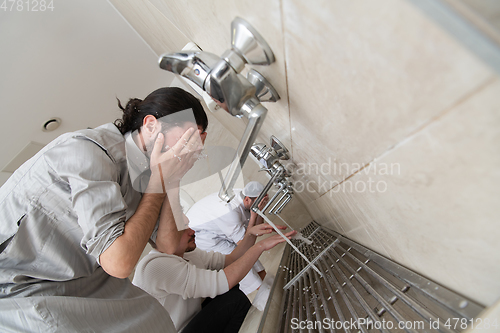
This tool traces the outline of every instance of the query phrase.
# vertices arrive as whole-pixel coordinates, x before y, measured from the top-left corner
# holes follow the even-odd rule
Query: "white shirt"
[[[185,253],[183,258],[175,255],[170,255],[153,250],[141,260],[137,266],[133,280],[133,284],[139,287],[153,296],[161,303],[168,312],[175,326],[178,331],[188,324],[191,319],[201,310],[201,303],[205,297],[213,298],[228,291],[229,287],[226,276],[223,270],[225,262],[225,256],[220,253],[203,251],[196,248],[193,252]]]
[[[235,189],[235,197],[230,203],[226,203],[218,197],[218,193],[214,193],[196,202],[186,214],[190,221],[189,226],[195,231],[196,241],[197,248],[207,251],[216,251],[225,254],[230,254],[236,247],[238,242],[244,238],[250,217],[250,211],[245,208],[243,201],[242,189]],[[257,272],[264,270],[264,266],[258,260],[254,266],[244,278],[240,282],[240,288],[245,294],[249,294],[258,288],[263,283]]]
[[[236,247],[236,243],[243,239],[250,217],[250,212],[245,209],[241,195],[241,189],[235,191],[235,197],[230,203],[226,203],[218,197],[218,193],[214,193],[196,202],[186,214],[190,221],[190,226],[196,233],[196,244],[200,249],[217,251],[223,253],[230,252]]]

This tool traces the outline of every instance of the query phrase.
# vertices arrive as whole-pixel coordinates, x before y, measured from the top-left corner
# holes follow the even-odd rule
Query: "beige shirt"
[[[181,330],[201,309],[201,303],[205,297],[213,298],[229,290],[227,279],[223,270],[225,262],[225,255],[217,252],[210,252],[197,249],[184,254],[184,258],[174,255],[164,254],[154,249],[140,261],[136,268],[133,283],[153,296],[163,305],[168,312],[177,330]]]

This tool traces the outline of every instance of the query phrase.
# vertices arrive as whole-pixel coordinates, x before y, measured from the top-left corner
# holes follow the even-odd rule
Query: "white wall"
[[[174,77],[171,73],[158,69],[157,57],[142,39],[120,16],[108,2],[96,0],[73,0],[69,1],[54,1],[54,12],[12,12],[0,10],[0,111],[3,126],[0,135],[0,168],[4,167],[30,140],[45,144],[64,132],[102,125],[121,116],[116,103],[116,96],[124,102],[133,97],[143,98],[153,90],[162,86],[168,86]],[[55,132],[41,132],[42,124],[51,117],[62,118],[62,125]],[[11,175],[0,173],[0,185]]]

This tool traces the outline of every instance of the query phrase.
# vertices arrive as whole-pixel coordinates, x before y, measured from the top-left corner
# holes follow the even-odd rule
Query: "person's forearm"
[[[229,264],[224,268],[224,272],[228,281],[229,289],[233,288],[236,285],[245,277],[263,252],[262,246],[258,243],[250,247],[243,255],[233,262]],[[227,258],[231,255],[226,255],[226,264],[227,262]]]
[[[257,215],[252,213],[250,216],[249,222],[247,228],[247,230],[251,228],[256,225],[257,219]]]
[[[139,259],[151,235],[159,215],[162,204],[165,198],[165,194],[157,193],[145,193],[142,198],[135,213],[125,224],[124,231],[99,257],[100,263],[103,269],[109,274],[118,278],[125,278],[129,276]]]
[[[173,254],[177,248],[185,228],[182,208],[180,204],[179,193],[179,188],[177,187],[167,191],[168,194],[161,209],[159,226],[156,239],[156,244],[158,248],[161,248],[162,252],[169,254]]]
[[[254,245],[257,237],[247,232],[244,237],[238,244],[236,248],[228,255],[227,254],[225,260],[225,264],[226,268],[228,266],[238,259]]]

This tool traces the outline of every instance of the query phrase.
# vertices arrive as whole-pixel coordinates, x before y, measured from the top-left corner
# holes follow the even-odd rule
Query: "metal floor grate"
[[[415,273],[332,231],[325,229],[314,221],[302,230],[303,235],[314,242],[310,245],[294,240],[294,243],[321,272],[322,277],[299,255],[287,245],[277,279],[285,279],[280,312],[282,316],[276,332],[434,332],[458,332],[462,331],[485,308]]]

